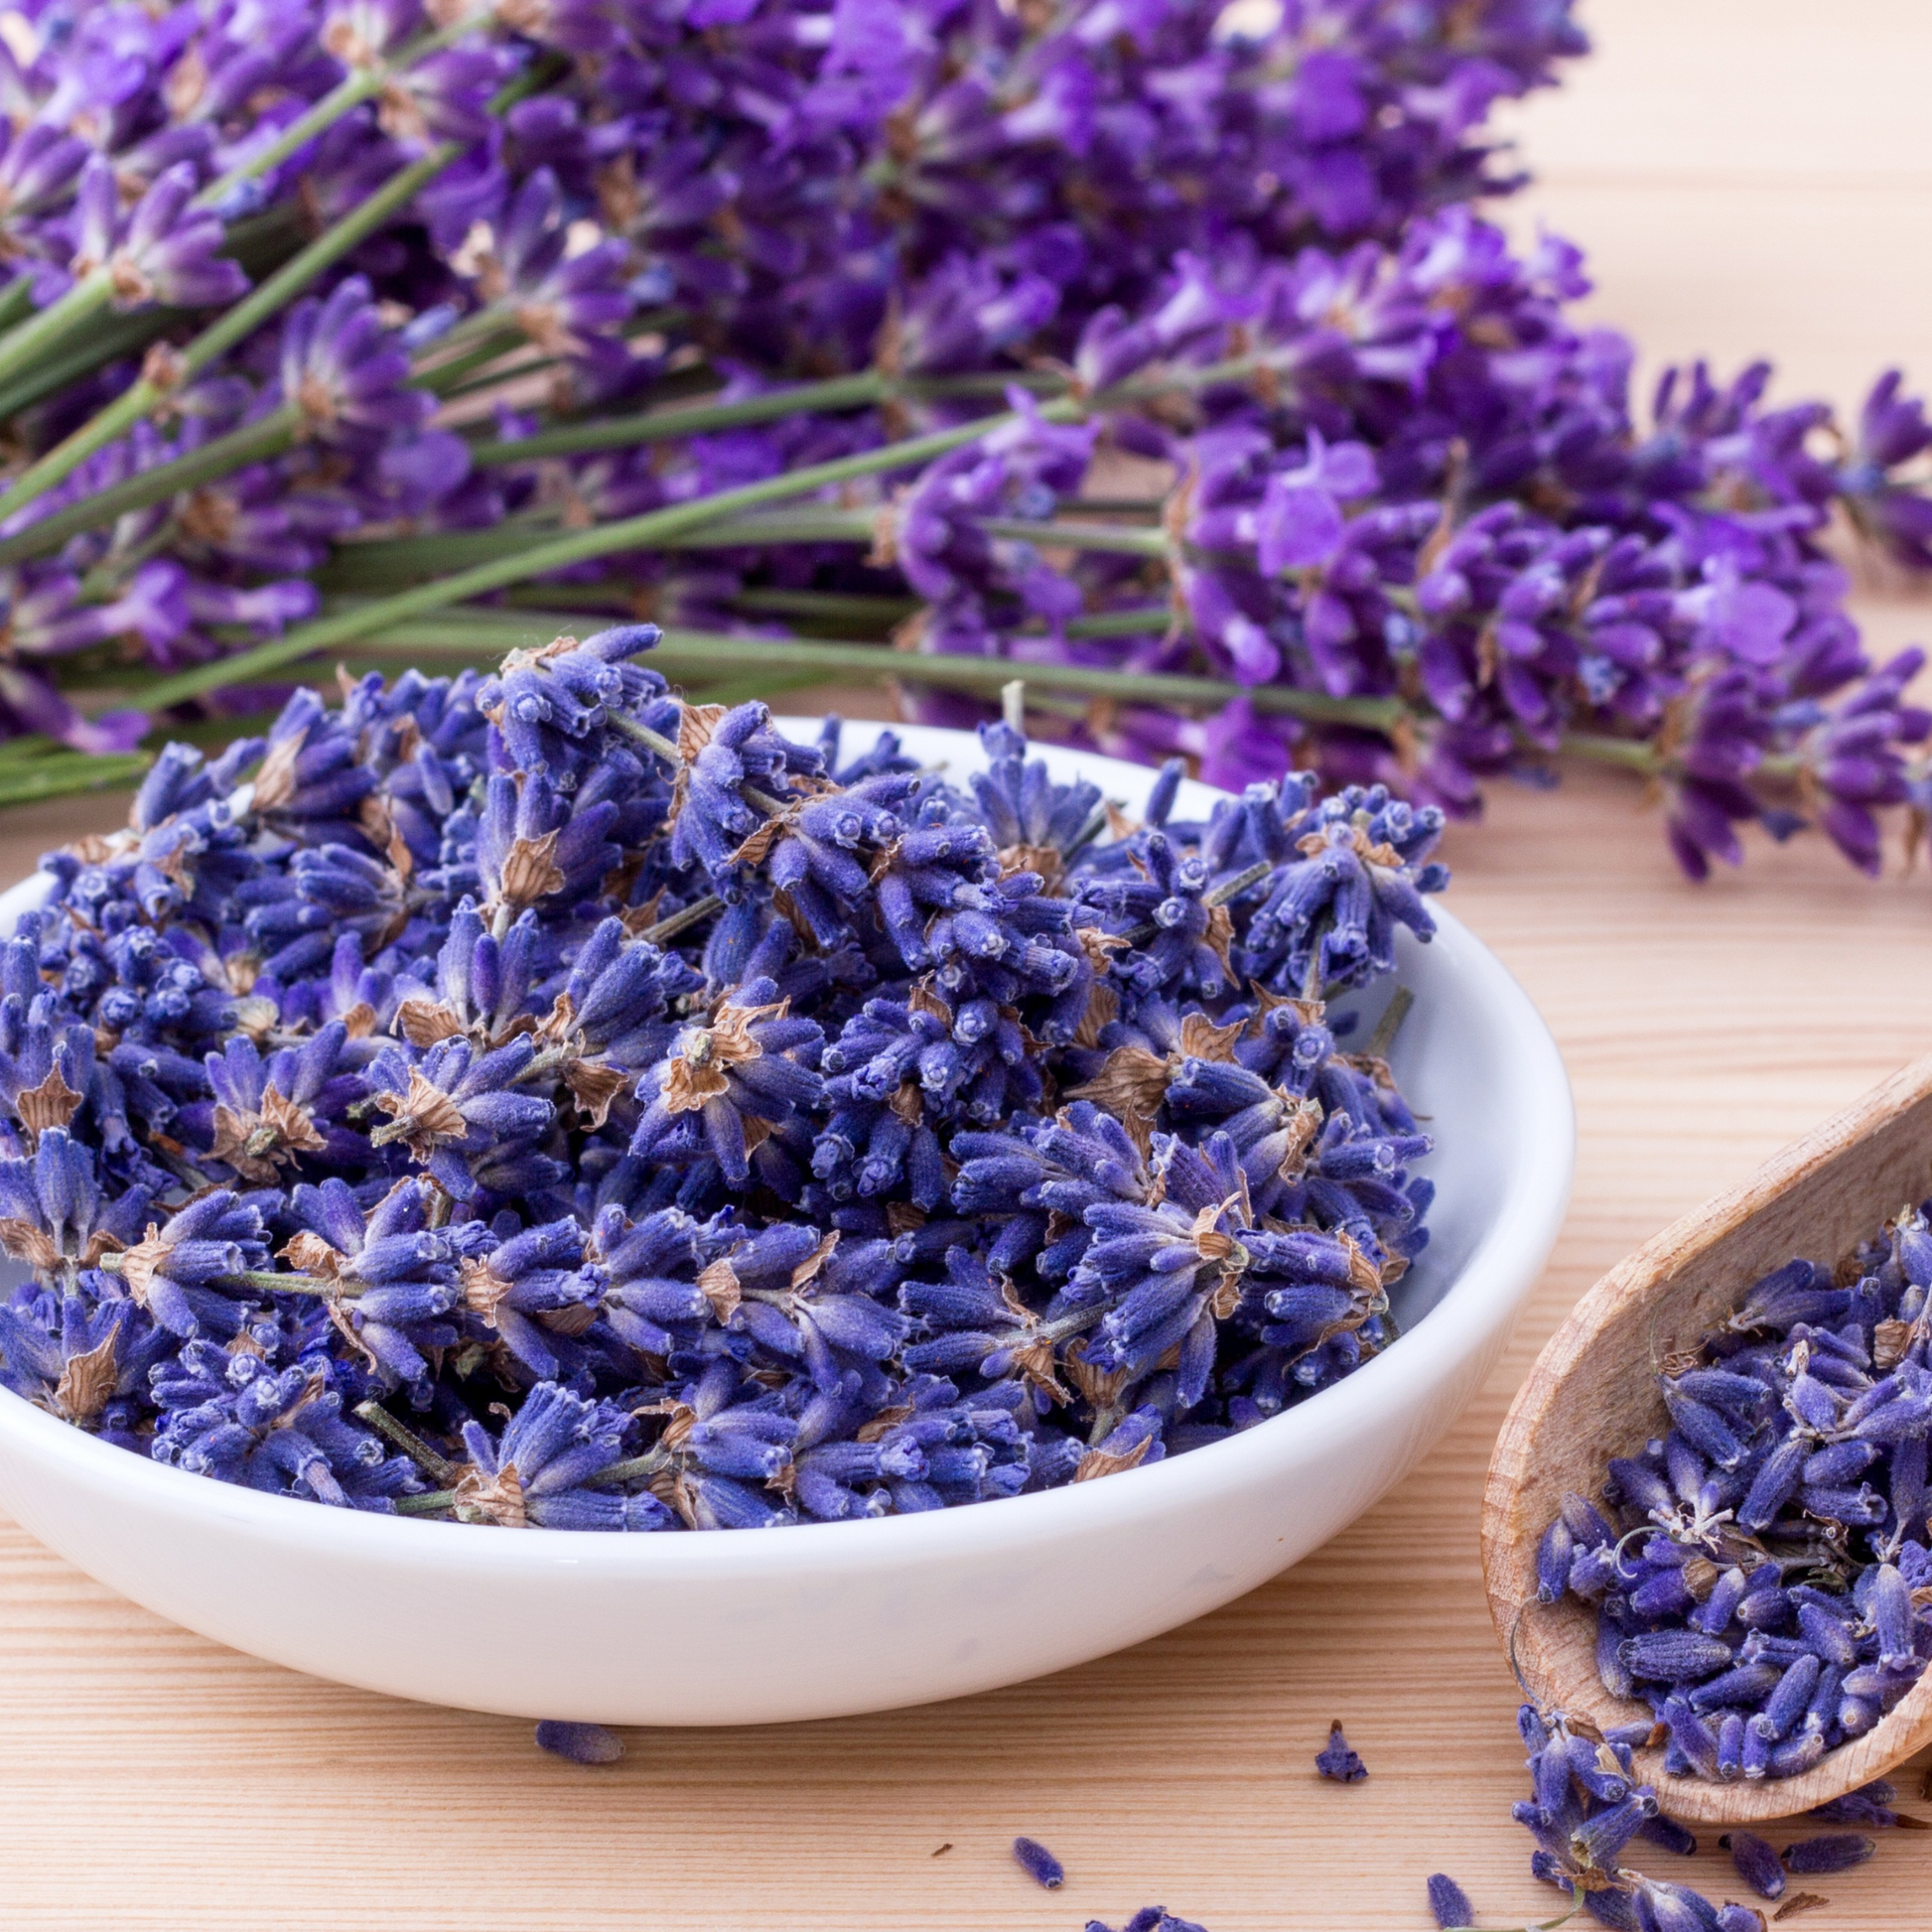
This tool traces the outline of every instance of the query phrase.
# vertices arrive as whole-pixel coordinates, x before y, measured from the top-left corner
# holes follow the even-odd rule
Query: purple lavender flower
[[[69,270],[77,278],[105,269],[117,309],[131,309],[155,302],[178,308],[215,307],[234,301],[248,286],[240,266],[216,255],[222,240],[222,224],[214,214],[190,207],[197,184],[195,168],[185,162],[163,171],[122,221],[115,172],[105,158],[95,157],[82,169],[76,193],[75,247]]]
[[[1331,1724],[1328,1742],[1315,1760],[1319,1774],[1325,1779],[1347,1783],[1364,1779],[1368,1774],[1362,1759],[1348,1745],[1338,1720]]]
[[[1428,1891],[1431,1909],[1441,1932],[1452,1932],[1456,1928],[1465,1928],[1474,1925],[1475,1913],[1467,1895],[1455,1881],[1444,1873],[1435,1873],[1428,1878]]]
[[[624,1754],[623,1741],[608,1727],[593,1724],[551,1720],[538,1722],[535,1730],[535,1740],[539,1748],[579,1764],[603,1765],[621,1761]]]
[[[1013,1842],[1013,1854],[1022,1868],[1043,1888],[1056,1890],[1064,1881],[1064,1866],[1046,1848],[1030,1838],[1020,1837]]]

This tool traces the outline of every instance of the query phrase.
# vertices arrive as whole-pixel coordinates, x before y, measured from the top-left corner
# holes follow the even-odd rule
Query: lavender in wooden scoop
[[[1666,1736],[1666,1770],[1716,1780],[1783,1779],[1809,1771],[1832,1750],[1870,1729],[1915,1684],[1932,1653],[1932,1533],[1927,1521],[1927,1437],[1932,1428],[1932,1374],[1926,1366],[1932,1243],[1923,1212],[1909,1211],[1837,1274],[1798,1259],[1758,1281],[1726,1323],[1690,1355],[1672,1358],[1660,1380],[1671,1428],[1635,1454],[1609,1460],[1600,1508],[1572,1492],[1540,1542],[1537,1569],[1540,1602],[1575,1594],[1598,1607],[1597,1672],[1612,1695],[1647,1702]]]

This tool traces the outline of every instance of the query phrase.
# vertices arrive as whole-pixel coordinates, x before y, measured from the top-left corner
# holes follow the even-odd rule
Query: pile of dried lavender
[[[1754,1906],[1728,1901],[1719,1906],[1690,1886],[1652,1878],[1622,1863],[1636,1840],[1682,1857],[1695,1853],[1698,1841],[1686,1828],[1661,1813],[1655,1788],[1636,1782],[1632,1746],[1648,1735],[1648,1725],[1605,1736],[1591,1725],[1525,1704],[1517,1714],[1534,1795],[1512,1809],[1536,1841],[1531,1873],[1575,1901],[1568,1913],[1543,1923],[1547,1932],[1583,1911],[1618,1932],[1766,1932],[1766,1916]],[[1803,1838],[1780,1853],[1748,1833],[1734,1833],[1720,1841],[1751,1889],[1764,1899],[1782,1899],[1790,1875],[1816,1876],[1848,1869],[1871,1858],[1876,1845],[1864,1832],[1840,1830]],[[1810,1820],[1833,1826],[1923,1828],[1923,1822],[1894,1811],[1895,1789],[1880,1780],[1809,1813]],[[1477,1932],[1475,1911],[1461,1885],[1440,1871],[1427,1879],[1429,1906],[1442,1932]],[[1830,1901],[1802,1890],[1783,1900],[1772,1918],[1780,1922]]]
[[[0,1312],[5,1382],[102,1439],[193,1472],[334,1504],[503,1525],[634,1530],[741,1527],[931,1509],[1105,1475],[1251,1426],[1352,1369],[1389,1339],[1385,1293],[1422,1245],[1430,1185],[1406,1171],[1429,1147],[1376,1055],[1341,1053],[1321,1000],[1389,973],[1396,926],[1427,935],[1441,816],[1356,787],[1316,804],[1311,778],[1253,788],[1198,825],[1170,823],[1179,767],[1157,783],[1143,826],[1123,824],[1090,784],[1055,785],[1006,726],[983,733],[991,766],[963,793],[912,767],[892,739],[838,770],[836,725],[813,750],[779,738],[761,704],[691,708],[631,661],[658,633],[645,625],[512,653],[495,676],[348,684],[339,713],[302,691],[270,733],[209,764],[177,746],[141,787],[127,832],[52,858],[53,902],[0,948],[0,1240],[36,1274]]]
[[[1757,1282],[1727,1324],[1661,1379],[1671,1429],[1635,1456],[1610,1461],[1602,1511],[1573,1493],[1539,1546],[1539,1598],[1549,1603],[1571,1593],[1598,1606],[1598,1667],[1606,1690],[1648,1703],[1667,1739],[1667,1769],[1707,1778],[1784,1778],[1810,1769],[1832,1748],[1868,1730],[1916,1682],[1932,1653],[1932,1531],[1928,1523],[1927,1436],[1932,1427],[1932,1374],[1926,1366],[1932,1240],[1923,1211],[1907,1211],[1836,1276],[1800,1259]]]

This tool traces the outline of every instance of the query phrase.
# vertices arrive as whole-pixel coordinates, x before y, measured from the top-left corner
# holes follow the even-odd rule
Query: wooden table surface
[[[1429,1463],[1322,1553],[1207,1620],[1042,1683],[923,1711],[761,1731],[633,1733],[621,1766],[585,1771],[536,1752],[527,1725],[342,1691],[233,1654],[128,1605],[0,1522],[0,1924],[52,1928],[510,1927],[1030,1928],[1066,1932],[1158,1900],[1218,1932],[1426,1927],[1425,1874],[1455,1873],[1491,1925],[1554,1914],[1557,1896],[1526,1877],[1527,1837],[1507,1817],[1522,1784],[1513,1688],[1484,1614],[1475,1554],[1479,1491],[1491,1438],[1534,1352],[1581,1291],[1637,1242],[1932,1042],[1932,881],[1921,871],[1867,883],[1816,847],[1753,852],[1746,872],[1696,891],[1679,881],[1634,790],[1587,773],[1554,797],[1499,790],[1487,821],[1452,833],[1453,905],[1528,986],[1567,1054],[1582,1122],[1575,1205],[1549,1270],[1504,1364]],[[1590,248],[1599,276],[1593,309],[1662,353],[1782,354],[1786,392],[1848,401],[1890,358],[1932,377],[1927,243],[1932,240],[1932,15],[1920,1],[1602,0],[1586,10],[1601,49],[1560,91],[1511,118],[1543,180],[1511,218],[1560,226]],[[1831,1899],[1804,1927],[1923,1929],[1932,1918],[1932,1840],[1893,1833],[1870,1866],[1812,1886]],[[18,877],[40,849],[119,820],[116,800],[0,816],[0,878]],[[1875,582],[1861,603],[1879,643],[1932,632],[1932,604]],[[1337,1714],[1372,1769],[1364,1785],[1320,1784],[1310,1761]],[[1069,1867],[1061,1892],[1033,1888],[1006,1855],[1019,1832],[1045,1840]],[[1656,1853],[1652,1868],[1735,1896],[1715,1847],[1685,1864]]]

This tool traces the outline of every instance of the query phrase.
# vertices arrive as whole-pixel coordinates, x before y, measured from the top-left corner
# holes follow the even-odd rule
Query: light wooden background
[[[1555,1896],[1526,1877],[1527,1839],[1507,1818],[1522,1785],[1512,1690],[1484,1615],[1474,1551],[1481,1475],[1500,1414],[1538,1345],[1588,1282],[1640,1240],[1932,1041],[1932,884],[1924,872],[1868,884],[1817,849],[1754,853],[1748,872],[1696,892],[1678,881],[1633,791],[1587,776],[1554,798],[1501,791],[1485,824],[1453,833],[1454,906],[1524,980],[1564,1045],[1583,1132],[1574,1212],[1506,1363],[1428,1466],[1301,1569],[1191,1628],[1046,1682],[928,1711],[760,1732],[632,1734],[623,1765],[588,1772],[537,1754],[524,1725],[343,1692],[228,1653],[125,1604],[0,1524],[0,1924],[32,1928],[668,1927],[737,1932],[1078,1927],[1157,1899],[1220,1932],[1425,1928],[1424,1874],[1450,1869],[1493,1925],[1554,1912]],[[1516,121],[1543,182],[1514,217],[1559,225],[1590,247],[1599,277],[1595,307],[1661,353],[1781,354],[1788,395],[1815,389],[1846,403],[1892,357],[1931,377],[1932,15],[1919,0],[1597,0],[1597,57]],[[1932,1881],[1929,1841],[1893,1835],[1872,1866],[1813,1885],[1832,1899],[1804,1927],[1924,1929]],[[16,877],[42,847],[117,817],[100,801],[0,819],[0,877]],[[1338,1714],[1373,1770],[1363,1786],[1319,1785],[1310,1759]],[[1932,633],[1932,604],[1874,585],[1865,604],[1881,641]],[[1070,1870],[1062,1892],[1034,1889],[1005,1855],[1017,1832],[1044,1839]],[[1714,1851],[1687,1875],[1724,1893],[1725,1866]]]

